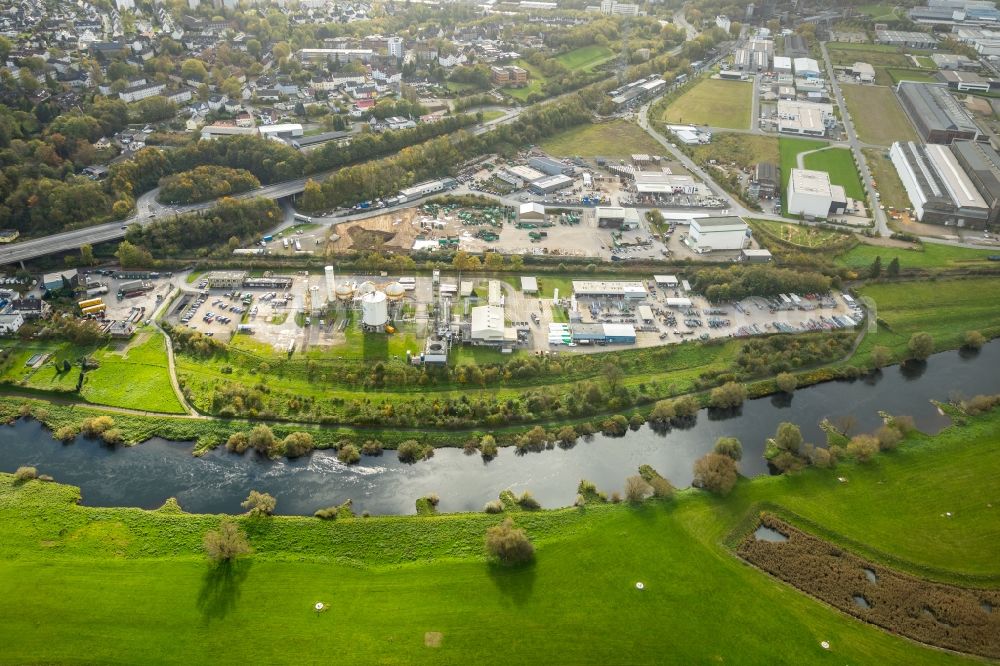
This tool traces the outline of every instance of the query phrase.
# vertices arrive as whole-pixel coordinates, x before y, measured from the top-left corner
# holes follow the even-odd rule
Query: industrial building
[[[282,123],[284,124],[267,125],[263,125],[258,128],[260,135],[266,138],[274,137],[285,138],[302,137],[304,132],[301,124],[295,123]]]
[[[572,186],[574,180],[566,175],[561,175],[548,176],[530,184],[530,189],[533,193],[542,195],[551,193]]]
[[[686,243],[696,252],[701,253],[716,251],[724,251],[741,250],[745,245],[749,236],[749,227],[739,216],[719,216],[716,217],[692,218]]]
[[[528,166],[519,165],[504,167],[496,172],[497,177],[518,189],[520,189],[533,182],[545,178],[546,174]]]
[[[635,230],[639,228],[640,224],[640,217],[638,211],[634,208],[610,207],[599,207],[594,210],[598,228],[607,228],[623,230]]]
[[[956,140],[980,140],[981,131],[970,115],[955,98],[950,95],[944,85],[902,81],[897,86],[897,95],[903,107],[924,142],[947,145]]]
[[[825,172],[805,169],[792,169],[788,185],[787,205],[788,213],[798,215],[820,219],[824,219],[832,215],[843,214],[847,206],[847,198],[843,187],[831,183],[829,175]]]
[[[642,171],[633,173],[636,192],[641,195],[693,194],[697,192],[697,184],[691,176],[670,174],[656,171]]]
[[[528,166],[546,175],[556,175],[561,174],[571,176],[575,174],[575,167],[547,157],[536,156],[527,158]]]
[[[777,123],[779,132],[784,133],[808,136],[825,136],[827,131],[836,126],[837,120],[831,104],[790,100],[779,100],[777,104]]]
[[[539,290],[538,285],[537,278],[532,276],[521,276],[520,280],[521,290],[524,294],[537,294]]]
[[[982,228],[990,217],[990,208],[971,180],[965,173],[949,147],[935,144],[922,145],[915,142],[895,142],[890,150],[890,157],[904,186],[918,221],[952,226]]]
[[[775,56],[774,59],[773,69],[776,74],[793,74],[793,69],[791,57],[784,56]]]
[[[373,49],[346,49],[324,48],[303,48],[298,51],[299,58],[301,62],[313,62],[334,61],[340,63],[359,61],[368,62],[374,55]]]
[[[937,39],[930,33],[890,30],[875,30],[876,37],[874,41],[878,44],[915,49],[934,49],[937,45]]]
[[[954,31],[953,36],[958,40],[969,45],[981,56],[989,56],[1000,55],[1000,31],[994,30],[975,28],[960,28]]]
[[[855,62],[851,69],[851,73],[862,83],[873,83],[875,76],[875,72],[874,68],[871,64],[863,62]]]
[[[208,287],[214,289],[221,289],[232,290],[241,288],[247,275],[247,271],[214,271],[207,276]]]
[[[988,79],[977,73],[973,72],[950,70],[938,71],[938,76],[950,89],[964,92],[967,91],[987,93],[1000,88],[1000,80],[992,79]]]
[[[517,338],[515,330],[505,326],[504,307],[495,305],[484,305],[471,308],[471,315],[470,338],[473,343],[478,344],[497,345],[516,343]]]
[[[75,268],[62,271],[44,274],[42,278],[42,286],[47,291],[55,291],[65,287],[74,288],[79,285],[79,273]]]
[[[994,225],[1000,222],[1000,154],[987,142],[954,142],[950,147],[956,159],[983,198],[990,210],[988,224]]]
[[[779,193],[781,181],[779,167],[773,163],[761,162],[756,165],[754,171],[754,176],[751,182],[751,187],[757,196],[763,198],[770,198]]]
[[[444,178],[437,180],[427,181],[399,191],[399,197],[401,197],[403,202],[413,201],[427,195],[453,188],[458,183],[452,178]]]
[[[601,298],[635,298],[642,299],[647,297],[648,293],[644,283],[635,281],[596,281],[574,280],[572,283],[574,294],[578,297]]]
[[[527,202],[521,204],[519,208],[519,221],[534,223],[544,222],[546,218],[546,213],[545,206],[536,202]]]
[[[651,98],[662,92],[666,87],[666,81],[658,76],[651,76],[630,83],[613,90],[609,93],[616,107],[620,107],[641,102]]]
[[[798,57],[793,60],[794,73],[797,77],[810,78],[816,78],[820,76],[821,72],[818,62],[815,59],[806,57]]]
[[[765,249],[756,249],[744,248],[741,252],[740,260],[746,263],[767,263],[773,260],[773,257],[770,251]]]

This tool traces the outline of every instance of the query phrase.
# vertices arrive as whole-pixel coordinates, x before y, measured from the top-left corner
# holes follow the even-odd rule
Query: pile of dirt
[[[759,523],[788,537],[786,541],[759,540],[752,530],[737,547],[737,554],[750,563],[785,582],[854,616],[897,634],[934,646],[995,659],[1000,658],[1000,591],[971,589],[925,581],[867,561],[834,545],[799,530],[770,514],[764,514]]]

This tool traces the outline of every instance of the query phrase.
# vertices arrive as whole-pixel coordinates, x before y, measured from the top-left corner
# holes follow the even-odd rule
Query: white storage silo
[[[334,271],[334,267],[329,265],[325,267],[326,295],[328,303],[333,303],[336,298],[336,288]]]
[[[362,322],[364,327],[371,329],[379,329],[384,327],[388,322],[388,305],[386,293],[378,291],[374,291],[364,295],[361,299],[362,315]]]

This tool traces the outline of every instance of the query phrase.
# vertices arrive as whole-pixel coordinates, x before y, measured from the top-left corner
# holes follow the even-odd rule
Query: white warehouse
[[[748,225],[738,216],[721,216],[715,217],[695,218],[691,220],[687,243],[695,252],[701,253],[720,250],[741,250],[745,245],[748,235]]]
[[[846,208],[847,202],[845,192],[842,186],[831,184],[829,174],[825,172],[803,169],[792,169],[789,180],[787,197],[789,214],[825,219],[831,214],[843,213]]]

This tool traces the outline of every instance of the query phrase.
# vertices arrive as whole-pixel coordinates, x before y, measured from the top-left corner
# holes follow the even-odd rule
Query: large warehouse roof
[[[907,101],[911,112],[917,114],[925,126],[934,129],[962,131],[977,133],[979,129],[969,115],[961,106],[957,100],[948,93],[946,87],[940,85],[904,81],[898,84],[897,93]]]
[[[930,159],[936,168],[949,193],[958,206],[964,208],[988,208],[987,204],[980,195],[971,181],[961,168],[948,146],[929,144],[925,148]]]
[[[966,170],[971,179],[976,183],[981,194],[989,201],[1000,200],[1000,154],[991,146],[985,143],[968,141],[956,141],[951,146],[952,151]]]
[[[619,281],[588,281],[574,280],[572,283],[574,292],[579,296],[645,296],[647,292],[645,285],[641,282]]]

